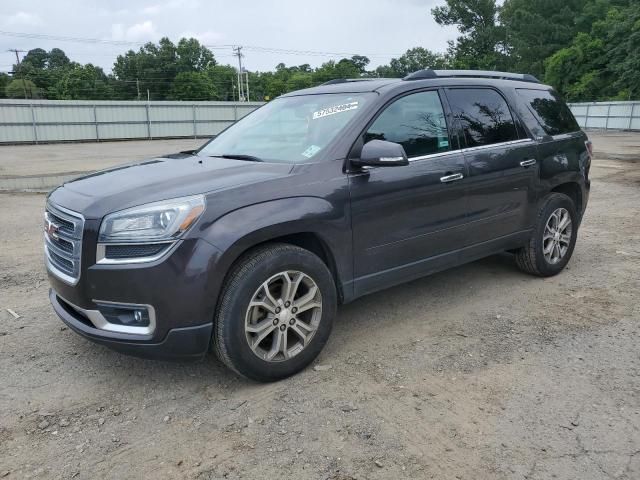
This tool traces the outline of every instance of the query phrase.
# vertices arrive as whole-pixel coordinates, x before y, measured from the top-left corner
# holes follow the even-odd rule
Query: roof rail
[[[522,74],[494,71],[470,70],[439,70],[425,69],[410,74],[402,79],[408,81],[416,80],[442,78],[487,78],[520,81],[534,83],[541,83],[535,76],[528,74]]]
[[[350,78],[352,79],[347,78],[333,79],[328,81],[321,84],[320,83],[321,86],[328,85],[346,83],[358,82],[371,81],[382,80],[382,78],[374,77],[369,77],[365,78]]]

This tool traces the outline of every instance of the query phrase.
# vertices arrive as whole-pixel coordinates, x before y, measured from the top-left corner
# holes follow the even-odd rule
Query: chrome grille
[[[77,283],[80,275],[80,267],[84,221],[83,217],[79,214],[51,204],[47,204],[44,216],[44,233],[45,251],[47,268],[56,276],[66,282],[72,284]]]

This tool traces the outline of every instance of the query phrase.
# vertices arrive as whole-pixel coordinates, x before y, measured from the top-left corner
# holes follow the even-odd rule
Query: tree
[[[112,89],[108,78],[100,67],[93,66],[92,64],[81,65],[75,64],[64,72],[61,78],[52,89],[58,99],[86,100],[103,100],[112,98]]]
[[[312,77],[309,73],[301,72],[294,72],[289,78],[286,84],[286,90],[289,91],[297,90],[311,87],[313,83]]]
[[[546,60],[545,80],[552,85],[570,101],[589,101],[613,99],[628,99],[640,97],[640,4],[631,1],[627,7],[611,7],[604,17],[594,22],[589,33],[579,32],[569,46],[558,51]]]
[[[509,63],[505,29],[498,23],[499,7],[495,0],[446,0],[446,5],[436,7],[431,10],[436,22],[441,25],[456,25],[461,35],[454,43],[450,41],[449,54],[452,58],[453,67],[464,68],[498,70],[508,69]]]
[[[213,53],[208,49],[200,44],[198,40],[193,38],[188,39],[182,38],[178,43],[176,50],[178,67],[178,71],[183,72],[202,72],[208,68],[217,65]]]
[[[228,65],[219,65],[210,65],[205,72],[215,91],[215,99],[222,101],[230,101],[237,100],[237,98],[234,94],[234,86],[237,81],[237,73],[236,69]]]
[[[0,73],[0,98],[6,98],[6,88],[11,81],[11,77],[8,75],[4,73]]]
[[[29,50],[20,63],[14,66],[14,77],[20,79],[25,79],[31,81],[37,86],[39,94],[45,98],[57,98],[54,87],[60,80],[66,70],[78,64],[72,63],[62,50],[55,48],[48,52],[40,48]]]
[[[55,70],[58,69],[63,69],[69,67],[71,63],[65,52],[58,48],[52,48],[48,55],[47,68]]]
[[[37,69],[42,69],[46,68],[49,58],[49,54],[45,50],[40,48],[29,50],[23,58],[21,64],[27,64]]]
[[[168,98],[169,92],[177,75],[184,72],[204,72],[207,68],[215,66],[215,60],[212,52],[202,45],[195,39],[181,39],[176,47],[167,37],[160,39],[157,45],[151,42],[147,43],[136,52],[131,50],[123,55],[118,56],[114,65],[113,71],[118,87],[124,89],[117,94],[131,98],[136,98],[139,90],[143,94],[148,88],[153,99],[163,99]]]
[[[556,0],[507,0],[500,11],[500,18],[505,29],[507,42],[509,45],[515,70],[525,73],[529,73],[542,78],[545,69],[544,60],[559,50],[570,45],[572,41],[579,31],[578,20],[588,0],[567,0],[560,2]]]
[[[39,98],[39,94],[37,86],[33,82],[29,80],[21,79],[14,79],[7,85],[5,89],[5,93],[7,98],[25,98],[34,99]]]
[[[447,60],[444,55],[434,53],[422,47],[417,47],[407,50],[400,58],[393,58],[388,65],[379,66],[376,70],[376,75],[380,77],[395,78],[400,78],[419,70],[430,68],[437,69],[446,68],[447,64]]]
[[[216,91],[212,83],[206,73],[198,72],[181,72],[176,77],[172,84],[171,88],[168,95],[168,99],[173,100],[193,101],[212,100],[216,98]]]

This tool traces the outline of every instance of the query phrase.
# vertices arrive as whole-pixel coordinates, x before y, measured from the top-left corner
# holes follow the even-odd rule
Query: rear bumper
[[[208,353],[213,326],[212,322],[200,325],[170,329],[162,340],[158,342],[139,335],[111,332],[95,328],[87,319],[73,309],[71,305],[58,296],[55,290],[51,289],[49,295],[51,303],[55,312],[67,326],[77,333],[92,341],[122,353],[144,358],[168,360],[200,360]]]

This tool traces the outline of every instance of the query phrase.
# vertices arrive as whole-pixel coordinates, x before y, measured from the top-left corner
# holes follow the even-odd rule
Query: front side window
[[[243,156],[269,162],[290,163],[301,163],[311,161],[327,148],[352,118],[363,108],[366,103],[376,97],[375,93],[368,92],[355,94],[330,94],[308,95],[278,98],[245,117],[223,132],[196,153],[202,156]]]
[[[577,132],[580,128],[569,108],[554,92],[547,90],[523,89],[518,89],[517,92],[525,100],[533,114],[548,135],[556,135]]]
[[[472,88],[464,89],[451,89],[446,92],[454,115],[460,121],[466,141],[467,147],[474,147],[494,144],[511,141],[518,139],[515,123],[505,100],[499,93],[492,89]]]
[[[369,128],[365,134],[364,143],[376,139],[398,143],[403,146],[408,157],[414,157],[447,151],[450,147],[444,112],[438,93],[434,91],[428,91],[407,95],[395,101],[385,109]]]

